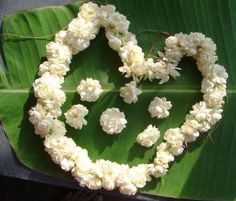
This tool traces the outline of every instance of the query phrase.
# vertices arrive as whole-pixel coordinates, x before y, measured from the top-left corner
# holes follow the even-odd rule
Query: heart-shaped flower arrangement
[[[181,154],[188,143],[196,140],[200,133],[208,132],[209,128],[222,118],[222,107],[224,103],[223,99],[226,95],[226,81],[228,76],[223,66],[214,63],[217,61],[216,50],[216,46],[212,40],[199,33],[190,33],[189,35],[180,33],[166,39],[165,53],[161,53],[156,61],[150,58],[146,60],[141,48],[137,44],[136,36],[128,31],[129,23],[125,16],[115,11],[115,7],[111,5],[101,6],[90,2],[81,6],[78,16],[70,22],[67,29],[57,33],[55,37],[55,42],[51,42],[46,46],[47,52],[47,61],[40,65],[39,74],[40,78],[36,79],[33,85],[37,102],[36,106],[30,109],[29,114],[29,119],[35,127],[35,133],[44,138],[44,143],[46,150],[51,156],[53,161],[61,166],[63,170],[72,172],[72,174],[81,186],[86,186],[91,189],[95,189],[104,188],[108,190],[113,190],[117,186],[122,194],[132,195],[137,192],[137,188],[141,188],[145,186],[146,182],[151,180],[151,176],[158,178],[163,176],[167,173],[170,162],[174,161],[174,157]],[[194,58],[197,62],[197,66],[203,77],[201,91],[203,94],[203,100],[193,105],[192,109],[185,119],[185,122],[178,128],[168,129],[163,136],[165,141],[158,145],[155,157],[153,163],[147,164],[142,164],[132,167],[126,164],[121,164],[101,159],[94,162],[89,158],[87,150],[77,146],[73,140],[65,136],[66,133],[65,124],[58,119],[62,113],[60,108],[67,98],[61,87],[64,81],[64,77],[69,70],[69,66],[72,56],[87,48],[98,32],[100,27],[104,27],[106,32],[106,36],[112,49],[118,52],[123,63],[119,70],[127,77],[132,77],[133,81],[123,87],[122,91],[128,88],[135,92],[131,98],[123,95],[125,102],[137,102],[137,96],[140,92],[135,88],[137,83],[144,79],[159,79],[161,84],[168,81],[170,76],[175,77],[179,76],[177,65],[183,56],[189,56]],[[143,133],[147,133],[157,132],[151,125]],[[76,106],[74,110],[81,108],[87,113],[86,108]],[[102,122],[106,125],[106,119]],[[79,123],[77,127],[82,127]]]

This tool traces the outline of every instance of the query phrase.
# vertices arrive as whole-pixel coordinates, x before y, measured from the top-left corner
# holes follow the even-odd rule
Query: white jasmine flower
[[[190,111],[190,114],[194,116],[194,120],[195,118],[198,122],[207,121],[209,118],[210,120],[211,114],[210,116],[211,109],[208,108],[206,102],[202,101],[198,103],[197,102],[194,106],[193,104],[193,110]]]
[[[177,46],[179,43],[179,39],[175,36],[168,36],[170,37],[166,38],[165,43],[168,48],[172,48]]]
[[[155,177],[155,178],[159,178],[163,176],[167,173],[168,169],[167,170],[168,166],[158,165],[158,164],[156,165],[152,165],[149,171],[151,172],[149,173]]]
[[[66,43],[67,31],[61,30],[63,31],[59,31],[59,32],[55,34],[55,42],[59,44],[65,44]]]
[[[86,186],[90,188],[91,189],[100,189],[102,185],[102,181],[101,180],[103,176],[103,173],[100,167],[95,163],[94,162],[91,166],[90,173],[90,177],[86,182]]]
[[[43,99],[50,99],[52,97],[53,93],[53,87],[48,83],[40,83],[34,86],[34,93],[36,97]]]
[[[38,136],[39,134],[41,138],[44,138],[49,132],[52,126],[53,120],[50,118],[45,118],[40,120],[36,123],[38,124],[35,124],[35,132]]]
[[[177,63],[167,63],[166,68],[167,66],[167,75],[169,75],[173,77],[174,78],[178,77],[179,75],[180,77],[180,73],[176,70],[181,70],[181,69],[177,67]],[[160,82],[160,84],[164,83],[162,82],[164,81]]]
[[[216,52],[216,48],[217,50],[216,45],[214,42],[211,38],[206,37],[203,42],[202,41],[201,48],[206,52],[213,52],[211,53]]]
[[[208,109],[207,114],[205,112],[205,114],[200,112],[200,113],[198,117],[198,118],[201,118],[205,116],[209,117],[206,119],[208,120],[201,119],[201,122],[200,119],[197,120],[195,114],[197,114],[197,111],[193,112],[194,111],[190,111],[190,114],[187,115],[186,118],[185,122],[190,126],[199,131],[199,132],[203,132],[203,133],[208,131],[210,127],[210,123],[209,123],[211,120],[211,114],[213,110],[212,109]]]
[[[77,41],[75,40],[82,39],[87,39],[91,40],[95,38],[97,33],[98,33],[99,28],[98,27],[98,23],[95,21],[89,21],[85,19],[79,14],[78,13],[78,17],[74,19],[69,23],[67,33],[67,42],[70,44],[74,44],[72,43]]]
[[[216,64],[213,65],[209,68],[207,69],[206,74],[206,78],[210,79],[213,83],[224,84],[225,84],[228,77],[228,75],[224,67],[220,65]]]
[[[101,6],[101,10],[100,21],[101,25],[107,29],[105,30],[109,30],[115,33],[126,33],[128,30],[130,22],[127,20],[126,16],[123,15],[118,12],[115,12],[115,7],[111,5],[107,5],[105,6]]]
[[[209,80],[205,78],[204,77],[201,83],[201,92],[204,93],[210,93],[214,91],[216,85],[212,82]]]
[[[129,165],[125,164],[119,164],[118,176],[117,177],[115,181],[117,187],[120,187],[128,183],[131,183],[129,176],[128,178],[129,171],[129,167],[130,169]]]
[[[176,37],[178,37],[179,42],[179,46],[180,45],[187,56],[193,56],[197,53],[196,52],[194,44],[192,40],[192,36],[191,38],[190,36],[186,34],[180,33],[181,34],[177,34]],[[195,50],[194,52],[191,51]]]
[[[109,134],[117,134],[119,133],[126,127],[127,121],[123,112],[119,112],[121,111],[117,108],[109,108],[103,112],[100,118],[100,124],[105,132]]]
[[[155,177],[158,177],[160,175],[164,175],[166,173],[169,166],[169,162],[172,162],[174,160],[174,156],[169,152],[167,151],[157,151],[156,153],[156,157],[154,159],[154,168],[156,169],[152,170],[153,173],[151,174],[155,174]]]
[[[99,97],[102,93],[103,91],[100,84],[98,80],[95,80],[91,78],[87,78],[86,80],[81,80],[80,85],[78,85],[77,90],[77,91],[80,96],[82,101],[95,102]]]
[[[162,146],[162,145],[166,145],[165,143],[161,143],[161,147],[160,144],[157,148],[156,156],[154,160],[154,164],[157,165],[162,165],[168,167],[168,163],[173,161],[174,159],[174,158],[173,154],[168,151],[167,149],[163,149]]]
[[[106,27],[109,22],[110,17],[114,14],[116,9],[115,6],[111,5],[107,4],[109,5],[101,5],[100,8],[101,13],[100,14],[100,22],[102,26]]]
[[[68,65],[59,63],[54,59],[50,59],[49,61],[46,61],[39,66],[39,70],[38,75],[42,76],[45,73],[50,73],[52,75],[58,75],[60,77],[65,76],[68,71],[69,71],[69,69]]]
[[[66,96],[64,91],[60,89],[55,89],[52,96],[52,100],[54,103],[55,107],[59,106],[57,107],[59,107],[64,104],[66,100]]]
[[[173,62],[175,63],[180,61],[184,55],[183,51],[177,47],[172,47],[174,48],[165,48],[165,56],[169,62]]]
[[[216,62],[218,58],[215,54],[216,53],[212,52],[203,51],[198,55],[197,62],[197,66],[199,70],[200,71],[201,71],[203,75],[207,74],[205,72],[209,67],[211,65],[215,64],[215,62]]]
[[[142,63],[138,64],[135,64],[131,66],[126,65],[119,67],[119,71],[123,73],[123,75],[124,73],[126,78],[133,77],[133,80],[134,78],[136,82],[139,82],[144,76],[145,78],[146,73],[148,72],[148,68]]]
[[[29,111],[29,121],[34,125],[38,123],[39,121],[47,116],[47,113],[44,107],[40,104],[36,104],[36,106],[31,108]]]
[[[43,106],[45,110],[47,110],[50,115],[54,117],[57,117],[61,116],[61,108],[60,110],[61,105],[65,102],[66,98],[64,91],[63,91],[60,89],[55,89],[52,94],[50,98],[49,96],[48,99],[38,98],[38,103],[42,105]]]
[[[54,119],[52,122],[51,131],[51,135],[60,135],[62,136],[66,134],[66,132],[65,123],[57,119]]]
[[[204,133],[208,131],[209,131],[209,130],[211,127],[210,120],[208,121],[204,120],[206,121],[202,121],[200,125],[201,125],[199,129],[199,132]]]
[[[74,105],[64,114],[66,119],[66,123],[70,125],[70,126],[75,128],[76,129],[82,129],[83,125],[87,125],[87,121],[83,118],[88,114],[88,109],[84,106],[80,104],[76,104],[78,105]]]
[[[199,134],[198,130],[200,126],[200,125],[197,121],[193,119],[194,120],[189,120],[185,121],[185,123],[181,126],[180,130],[181,128],[181,133],[183,133],[185,137],[185,142],[187,143],[195,141],[198,136],[199,138]]]
[[[151,117],[164,118],[168,117],[169,115],[169,111],[167,110],[171,109],[172,105],[170,101],[167,101],[165,97],[159,98],[160,97],[155,97],[153,101],[152,100],[149,106],[148,111],[150,112],[151,116]]]
[[[199,54],[196,59],[197,61],[197,65],[200,71],[202,71],[203,75],[205,75],[205,71],[210,67],[208,66],[214,65],[218,58],[216,55],[216,46],[214,42],[209,38],[205,38],[202,42],[200,47],[199,50]]]
[[[198,47],[202,45],[202,43],[205,39],[205,35],[201,34],[203,33],[195,32],[191,32],[189,35],[192,39],[193,42],[196,47]]]
[[[122,61],[129,66],[131,66],[135,64],[142,64],[144,61],[144,53],[143,53],[141,48],[137,45],[132,43],[133,42],[129,42],[122,47],[121,46],[119,54],[121,58]]]
[[[67,172],[71,170],[74,166],[74,161],[70,160],[68,160],[65,158],[64,157],[60,164],[62,169]]]
[[[212,125],[219,121],[222,117],[223,109],[219,108],[220,109],[216,109],[212,110],[211,115],[211,119],[209,121],[211,125],[212,123]]]
[[[154,79],[158,79],[160,80],[159,84],[162,84],[168,81],[170,76],[168,75],[174,76],[175,74],[173,73],[175,69],[175,67],[170,65],[163,61],[159,61],[155,63],[154,63],[153,59],[149,58],[144,62],[144,66],[142,66],[142,74],[146,74],[145,75],[144,77],[149,79],[151,81]],[[178,76],[177,73],[176,76]]]
[[[225,91],[212,91],[214,92],[204,94],[203,99],[204,97],[204,99],[210,107],[218,107],[220,105],[224,104],[224,100],[223,99],[225,95]]]
[[[74,167],[75,163],[71,158],[75,149],[76,149],[76,145],[72,139],[64,136],[56,135],[52,135],[50,136],[45,138],[44,145],[45,145],[45,149],[51,156],[53,161],[61,166],[61,168],[67,171],[71,170]]]
[[[84,50],[89,47],[90,43],[90,40],[89,39],[85,39],[79,38],[79,39],[71,37],[70,36],[70,43],[72,50],[72,54],[75,55],[79,53],[79,52]],[[69,41],[69,38],[67,38],[68,39]]]
[[[114,50],[118,50],[121,46],[122,44],[121,40],[117,39],[119,38],[114,37],[112,38],[110,38],[108,42],[109,46]]]
[[[76,180],[79,181],[80,185],[84,187],[85,186],[89,187],[88,188],[96,190],[101,188],[101,180],[103,173],[102,175],[102,170],[95,164],[97,163],[93,163],[89,162],[91,163],[87,163],[86,168],[81,169],[82,165],[81,163],[76,163],[76,164],[75,168],[72,169],[72,173]]]
[[[125,102],[130,104],[130,103],[134,102],[134,103],[138,101],[138,100],[137,96],[141,94],[142,93],[140,89],[138,89],[135,81],[131,81],[130,83],[125,84],[125,86],[120,88],[120,96],[124,98],[123,99]]]
[[[138,143],[142,145],[143,146],[147,147],[151,147],[154,143],[155,144],[158,139],[159,139],[160,135],[160,131],[155,126],[149,125],[144,131],[139,134],[138,135],[136,139]]]
[[[180,128],[177,128],[173,129],[169,129],[165,132],[164,137],[165,140],[172,146],[178,146],[176,147],[182,146],[182,145],[184,141],[184,136],[181,132]]]
[[[105,28],[112,31],[116,33],[126,33],[128,30],[130,23],[127,19],[126,16],[123,15],[117,12],[116,12],[112,14],[108,19],[105,25]]]
[[[116,51],[118,51],[122,44],[122,39],[120,38],[111,31],[107,30],[105,34],[107,39],[108,39],[108,43],[111,48]]]
[[[55,118],[59,118],[57,117],[61,116],[62,112],[60,106],[53,101],[49,99],[44,99],[46,100],[40,99],[38,101],[39,104],[44,105],[42,106],[46,109],[45,110],[49,111],[46,113],[51,114],[49,115]]]
[[[36,79],[33,85],[34,91],[35,96],[42,99],[50,99],[53,95],[54,90],[57,89],[61,88],[61,85],[60,85],[63,81],[64,80],[60,78],[56,75],[52,75],[47,73],[44,73],[40,78]]]
[[[71,52],[71,50],[69,46],[53,42],[51,42],[46,45],[46,56],[48,60],[55,59],[53,60],[57,60],[58,63],[66,64],[70,64],[72,55]]]
[[[170,145],[169,149],[168,149],[170,153],[171,153],[175,156],[177,156],[183,153],[184,149],[184,146],[182,145],[174,146]]]
[[[126,44],[130,42],[131,43],[135,45],[137,45],[138,41],[137,43],[136,35],[132,33],[127,31],[127,32],[122,34],[122,39],[121,37],[122,43],[122,44]]]
[[[103,176],[102,177],[102,187],[106,189],[107,190],[112,190],[114,189],[116,185],[115,186],[115,181],[118,175],[119,169],[119,165],[116,163],[109,161],[102,160],[98,160],[97,159],[96,164],[101,168]]]
[[[130,195],[135,195],[137,191],[137,187],[133,184],[130,182],[128,183],[127,183],[119,187],[119,190],[122,194],[132,196]]]
[[[140,165],[130,168],[129,171],[128,176],[131,182],[138,188],[143,188],[146,184],[146,182],[151,180],[151,178],[148,173],[148,166],[145,164],[138,164]]]
[[[183,152],[184,148],[183,147],[183,143],[185,140],[185,136],[181,133],[181,129],[180,128],[177,128],[173,129],[168,129],[165,133],[164,138],[167,142],[168,147],[168,151],[174,155],[179,155]]]
[[[41,114],[34,108],[31,108],[30,112],[29,110],[29,121],[34,125],[38,123],[41,118]]]
[[[85,4],[83,4],[80,8],[80,10],[79,15],[83,17],[86,21],[92,21],[94,22],[95,20],[98,21],[98,16],[100,13],[100,9],[98,5],[94,3],[90,2],[89,2]]]
[[[77,171],[85,173],[89,171],[92,164],[92,162],[88,155],[88,151],[85,149],[80,148],[82,147],[77,146],[75,150],[74,148],[74,155],[71,156],[75,162],[75,169],[73,170],[74,172],[73,174],[76,178]]]

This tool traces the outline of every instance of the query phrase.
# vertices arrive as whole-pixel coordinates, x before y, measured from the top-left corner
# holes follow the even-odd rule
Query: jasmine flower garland
[[[209,38],[200,33],[195,33],[185,34],[181,33],[171,36],[166,39],[165,53],[160,53],[160,57],[158,61],[151,59],[145,59],[142,49],[137,44],[136,36],[128,31],[130,23],[125,16],[115,11],[115,7],[111,5],[101,6],[90,2],[81,6],[78,16],[70,22],[67,29],[57,33],[55,37],[55,42],[50,42],[46,47],[47,61],[40,65],[39,70],[39,78],[35,80],[33,85],[35,97],[37,98],[37,104],[29,112],[29,119],[35,128],[35,133],[44,139],[45,150],[50,154],[53,161],[61,166],[63,170],[70,171],[81,186],[86,186],[92,189],[97,189],[104,188],[108,190],[119,188],[121,193],[129,195],[134,195],[138,188],[144,187],[147,181],[150,181],[152,176],[158,178],[163,176],[167,173],[170,162],[174,161],[175,156],[182,153],[187,143],[195,141],[200,134],[206,132],[217,122],[222,118],[224,99],[226,95],[226,82],[228,75],[223,66],[216,64],[217,59],[215,43]],[[73,140],[65,136],[66,133],[65,124],[58,119],[61,115],[61,107],[66,99],[65,94],[61,88],[65,76],[68,71],[72,56],[87,48],[90,44],[90,40],[94,39],[100,28],[104,26],[109,45],[112,49],[117,51],[123,63],[119,70],[124,76],[133,78],[134,82],[138,82],[144,79],[152,80],[156,79],[160,80],[160,84],[167,82],[170,77],[177,77],[179,74],[177,65],[183,56],[191,56],[196,60],[198,69],[202,73],[203,79],[201,89],[203,96],[203,100],[195,104],[190,112],[185,118],[184,123],[178,128],[172,128],[167,130],[164,135],[164,140],[156,149],[156,155],[152,163],[148,164],[142,164],[132,167],[126,164],[119,164],[115,162],[100,160],[92,161],[89,157],[87,150],[77,146]],[[128,98],[126,102],[132,102],[136,101],[137,90],[134,94],[132,89],[132,98]],[[102,122],[106,124],[108,120]],[[123,87],[122,93],[125,94]]]

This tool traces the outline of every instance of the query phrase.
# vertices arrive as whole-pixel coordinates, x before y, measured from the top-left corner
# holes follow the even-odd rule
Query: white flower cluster
[[[149,125],[144,131],[139,134],[138,135],[136,139],[138,143],[142,145],[143,146],[147,147],[151,147],[152,145],[156,143],[160,136],[160,131],[155,126]]]
[[[76,104],[78,105],[74,105],[64,114],[66,119],[66,123],[70,125],[70,126],[75,128],[76,129],[83,129],[81,128],[85,125],[87,125],[87,121],[83,118],[88,114],[88,109],[84,106],[80,104]]]
[[[86,80],[81,80],[80,84],[78,85],[77,89],[78,95],[79,93],[82,101],[95,102],[99,97],[101,95],[103,91],[100,84],[98,80],[95,80],[91,78],[87,78]]]
[[[30,118],[29,116],[29,121],[34,125],[35,131],[36,134],[43,138],[47,135],[65,135],[66,131],[64,122],[54,118],[52,114],[47,112],[47,111],[42,105],[38,103],[35,107],[31,108],[29,112]]]
[[[178,63],[183,56],[191,56],[197,60],[197,66],[203,77],[201,91],[203,94],[203,101],[195,104],[189,114],[186,116],[185,121],[180,128],[168,129],[165,133],[164,138],[166,142],[161,143],[157,148],[157,152],[154,161],[153,167],[150,168],[150,173],[157,178],[166,174],[169,166],[169,162],[173,161],[175,156],[179,155],[183,152],[184,148],[187,143],[195,141],[200,134],[208,131],[211,127],[213,125],[221,119],[223,110],[222,107],[224,103],[224,98],[226,95],[226,82],[228,75],[224,67],[214,63],[217,61],[216,50],[216,46],[210,38],[206,38],[202,33],[190,33],[189,35],[180,33],[166,39],[165,55],[170,61]]]
[[[158,119],[163,118],[165,118],[169,116],[169,111],[167,110],[170,110],[172,106],[171,102],[166,100],[166,98],[165,97],[159,98],[160,97],[155,97],[153,101],[152,100],[149,106],[148,110],[150,113],[152,118],[153,117],[157,117]]]
[[[109,108],[103,112],[100,118],[100,125],[101,125],[103,130],[108,134],[118,134],[126,127],[127,121],[123,112],[119,112],[121,111],[117,108]]]
[[[134,103],[138,101],[138,100],[137,96],[141,94],[142,93],[140,89],[137,88],[136,83],[135,81],[131,81],[130,83],[125,84],[125,86],[120,88],[120,96],[124,98],[123,99],[126,103],[130,103],[129,104],[133,102]]]
[[[82,186],[86,186],[91,189],[97,189],[104,188],[107,190],[112,190],[119,186],[120,192],[129,195],[133,195],[137,192],[137,188],[141,188],[145,186],[146,182],[151,180],[151,179],[148,173],[148,165],[142,164],[131,168],[127,165],[122,165],[115,162],[108,161],[104,160],[98,160],[94,163],[92,163],[86,154],[85,156],[81,157],[83,159],[74,165],[76,166],[72,170],[72,174],[75,178],[80,184]]]
[[[159,79],[161,84],[168,81],[170,76],[175,77],[179,76],[177,65],[166,58],[159,58],[158,62],[150,58],[148,59],[144,59],[144,54],[141,47],[138,46],[136,36],[128,31],[130,23],[125,16],[115,11],[115,7],[111,5],[104,6],[100,6],[101,10],[100,20],[101,26],[105,27],[107,40],[110,46],[113,50],[117,51],[123,63],[123,66],[119,67],[119,71],[126,75],[124,77],[132,77],[138,83],[142,78],[151,80],[155,79]]]
[[[50,42],[46,47],[46,51],[47,61],[40,65],[39,70],[39,78],[33,83],[34,93],[38,103],[29,110],[29,120],[34,125],[35,133],[41,136],[44,140],[45,149],[51,156],[53,161],[58,164],[66,171],[71,171],[74,177],[79,181],[81,186],[86,186],[92,189],[98,189],[102,187],[108,190],[118,187],[121,193],[129,195],[135,194],[138,188],[144,187],[147,181],[150,181],[150,176],[161,177],[167,173],[169,167],[169,163],[173,161],[174,157],[182,153],[187,143],[194,141],[200,134],[209,130],[211,126],[222,118],[224,99],[226,95],[226,82],[228,75],[223,66],[216,64],[217,59],[216,52],[216,46],[212,40],[199,33],[190,33],[189,35],[181,33],[167,38],[166,41],[165,53],[160,53],[160,59],[156,62],[152,59],[144,59],[144,54],[138,45],[134,34],[128,32],[129,22],[125,16],[115,11],[115,7],[111,5],[101,6],[90,2],[82,5],[77,17],[70,22],[67,29],[56,34],[55,38],[55,42]],[[75,144],[72,139],[64,136],[66,133],[65,124],[58,119],[61,115],[61,107],[66,99],[65,93],[62,91],[61,86],[64,81],[64,77],[69,70],[72,54],[76,54],[89,46],[90,40],[94,39],[99,30],[100,26],[104,26],[110,47],[118,52],[124,65],[118,69],[128,77],[132,77],[136,83],[143,78],[154,79],[160,79],[160,83],[167,82],[170,76],[174,77],[179,76],[177,65],[183,56],[190,56],[196,59],[198,68],[201,71],[203,78],[201,90],[203,94],[203,100],[195,104],[189,114],[186,116],[185,121],[179,128],[168,129],[164,135],[164,141],[158,146],[154,162],[150,164],[141,164],[137,166],[131,167],[125,164],[120,164],[110,161],[98,160],[94,162],[89,158],[87,150],[83,149]],[[106,110],[101,117],[100,122],[104,130],[111,134],[120,132],[124,128],[127,123],[123,114],[116,108]],[[79,106],[68,111],[66,115],[69,123],[75,127],[81,127],[85,122],[84,117],[87,113],[87,109]],[[128,102],[135,102],[138,94],[135,83],[128,83],[122,91],[123,98]],[[158,136],[158,132],[154,127],[149,127],[144,132],[143,144],[149,145],[150,141]],[[162,112],[161,109],[166,111],[167,106],[163,103],[159,108],[155,109],[155,116],[166,116],[166,112]],[[78,121],[74,121],[75,109]],[[95,87],[90,91],[96,91]],[[94,95],[94,97],[88,100],[95,100]],[[88,86],[85,91],[90,90]],[[145,136],[151,136],[149,139]]]

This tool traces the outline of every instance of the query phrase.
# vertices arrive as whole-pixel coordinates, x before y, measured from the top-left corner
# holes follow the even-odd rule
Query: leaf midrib
[[[158,92],[172,93],[170,92],[181,93],[192,93],[197,92],[201,93],[199,87],[195,86],[188,88],[181,86],[177,87],[173,87],[163,88],[158,86],[152,87],[153,86],[146,87],[148,86],[143,86],[139,88],[141,89],[143,93],[153,92],[157,91]],[[10,89],[0,89],[0,93],[33,93],[33,91],[26,88],[16,89],[12,88]],[[113,86],[104,86],[102,87],[104,92],[119,92],[119,88],[117,88]],[[231,93],[236,93],[236,87],[232,86],[227,88],[227,93],[233,94]],[[74,89],[64,89],[63,91],[66,93],[74,93],[77,91]]]

